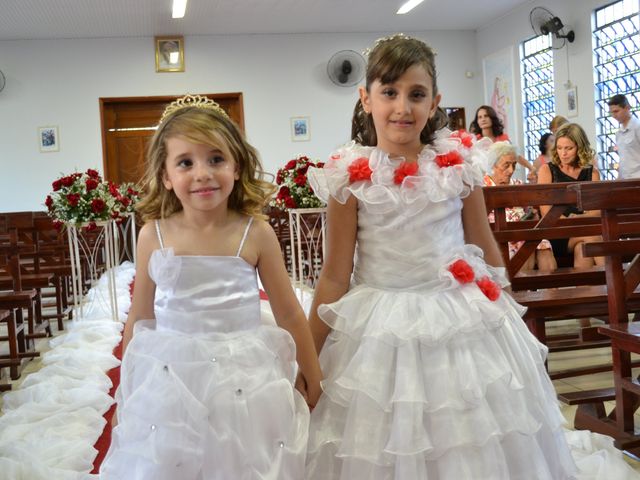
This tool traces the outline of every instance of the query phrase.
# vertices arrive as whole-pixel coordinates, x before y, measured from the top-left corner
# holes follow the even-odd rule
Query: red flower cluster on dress
[[[451,264],[449,267],[449,270],[457,281],[463,284],[472,282],[475,277],[472,267],[464,260],[460,259]]]
[[[474,136],[466,131],[461,129],[453,132],[450,136],[452,138],[458,138],[463,146],[467,148],[471,148],[473,146],[473,142]]]
[[[499,298],[501,291],[500,287],[488,277],[485,276],[476,282],[478,286],[488,299],[492,301],[496,301]]]
[[[398,166],[394,172],[394,183],[400,185],[406,176],[415,176],[418,171],[419,167],[418,162],[410,162],[404,161]]]
[[[371,179],[372,171],[369,166],[369,159],[365,157],[360,157],[352,162],[348,167],[347,170],[349,174],[349,182],[352,183],[359,181],[365,181]]]
[[[463,259],[459,259],[449,265],[448,270],[459,283],[464,284],[473,282],[475,278],[475,274],[472,267]],[[495,301],[499,298],[501,291],[501,287],[487,276],[485,276],[476,281],[477,286],[490,301]]]
[[[435,161],[438,166],[442,168],[449,167],[456,165],[463,164],[463,159],[460,153],[455,150],[453,150],[445,154],[441,154],[436,156]]]
[[[305,156],[300,156],[296,158],[288,161],[283,168],[279,169],[276,176],[276,184],[280,186],[272,205],[282,208],[288,209],[299,208],[312,208],[324,206],[321,200],[317,198],[308,182],[307,175],[308,169],[312,167],[323,168],[324,162],[314,162]]]

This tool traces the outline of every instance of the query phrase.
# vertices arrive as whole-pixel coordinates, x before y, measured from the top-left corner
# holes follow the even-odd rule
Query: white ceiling
[[[0,40],[119,37],[143,37],[159,35],[269,34],[282,33],[392,32],[435,30],[477,30],[530,0],[426,0],[407,15],[395,15],[396,10],[405,0],[189,0],[185,19],[171,20],[171,0],[0,0]]]

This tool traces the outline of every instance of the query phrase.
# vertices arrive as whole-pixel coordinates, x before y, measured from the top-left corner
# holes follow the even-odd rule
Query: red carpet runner
[[[92,473],[96,475],[99,471],[100,466],[108,450],[111,442],[111,421],[115,412],[116,404],[115,404],[103,415],[107,422],[101,435],[94,446],[98,453],[94,461]],[[111,380],[113,385],[108,394],[113,397],[120,381],[120,367],[118,366],[110,370],[107,374]],[[120,361],[122,357],[122,342],[114,349],[113,356],[114,354]],[[260,289],[260,300],[267,300],[268,298],[265,292]],[[133,292],[133,281],[130,287],[130,292]]]

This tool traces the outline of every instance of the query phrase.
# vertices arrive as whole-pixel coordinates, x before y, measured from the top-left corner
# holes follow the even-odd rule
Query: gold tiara
[[[371,52],[373,50],[381,43],[399,38],[409,39],[412,37],[407,36],[403,33],[398,33],[396,34],[379,38],[374,42],[373,46],[368,48],[363,51],[363,56],[368,57],[368,56]]]
[[[212,110],[220,114],[228,119],[228,115],[220,105],[210,98],[204,96],[187,94],[187,95],[176,100],[169,104],[165,109],[161,117],[160,122],[161,124],[170,115],[176,111],[191,107],[203,109]]]

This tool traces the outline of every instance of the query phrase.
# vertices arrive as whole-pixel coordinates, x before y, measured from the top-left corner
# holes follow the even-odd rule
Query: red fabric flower
[[[102,212],[105,208],[106,204],[103,199],[97,198],[96,198],[91,201],[91,209],[94,213],[98,214]]]
[[[349,174],[349,182],[352,183],[359,181],[370,180],[371,178],[372,172],[369,166],[369,159],[365,157],[360,157],[352,162],[348,167],[347,170]]]
[[[71,207],[75,207],[77,206],[80,199],[80,195],[78,194],[67,194],[67,196],[66,197],[68,202]]]
[[[499,297],[501,292],[499,285],[492,281],[489,277],[485,276],[476,282],[478,286],[487,298],[492,301],[496,301]]]
[[[297,185],[302,186],[306,185],[307,181],[307,179],[306,175],[302,174],[298,174],[295,178],[294,181]]]
[[[441,168],[448,167],[464,163],[463,162],[463,159],[459,152],[453,150],[445,154],[437,155],[435,159],[436,164]]]
[[[448,269],[452,274],[457,281],[462,284],[469,283],[473,281],[475,276],[472,268],[464,259],[459,259],[451,264]]]
[[[470,134],[464,130],[461,129],[456,131],[452,132],[451,137],[460,139],[461,142],[463,146],[467,148],[471,148],[473,145],[473,135]]]
[[[96,189],[97,188],[99,184],[98,181],[93,178],[89,178],[85,181],[86,189],[88,192]]]
[[[414,176],[418,171],[419,167],[417,162],[408,162],[404,161],[396,169],[394,173],[394,183],[400,185],[406,176]]]
[[[297,159],[292,159],[294,160],[291,160],[286,164],[284,168],[288,170],[289,170],[293,169],[296,165],[297,163]]]

